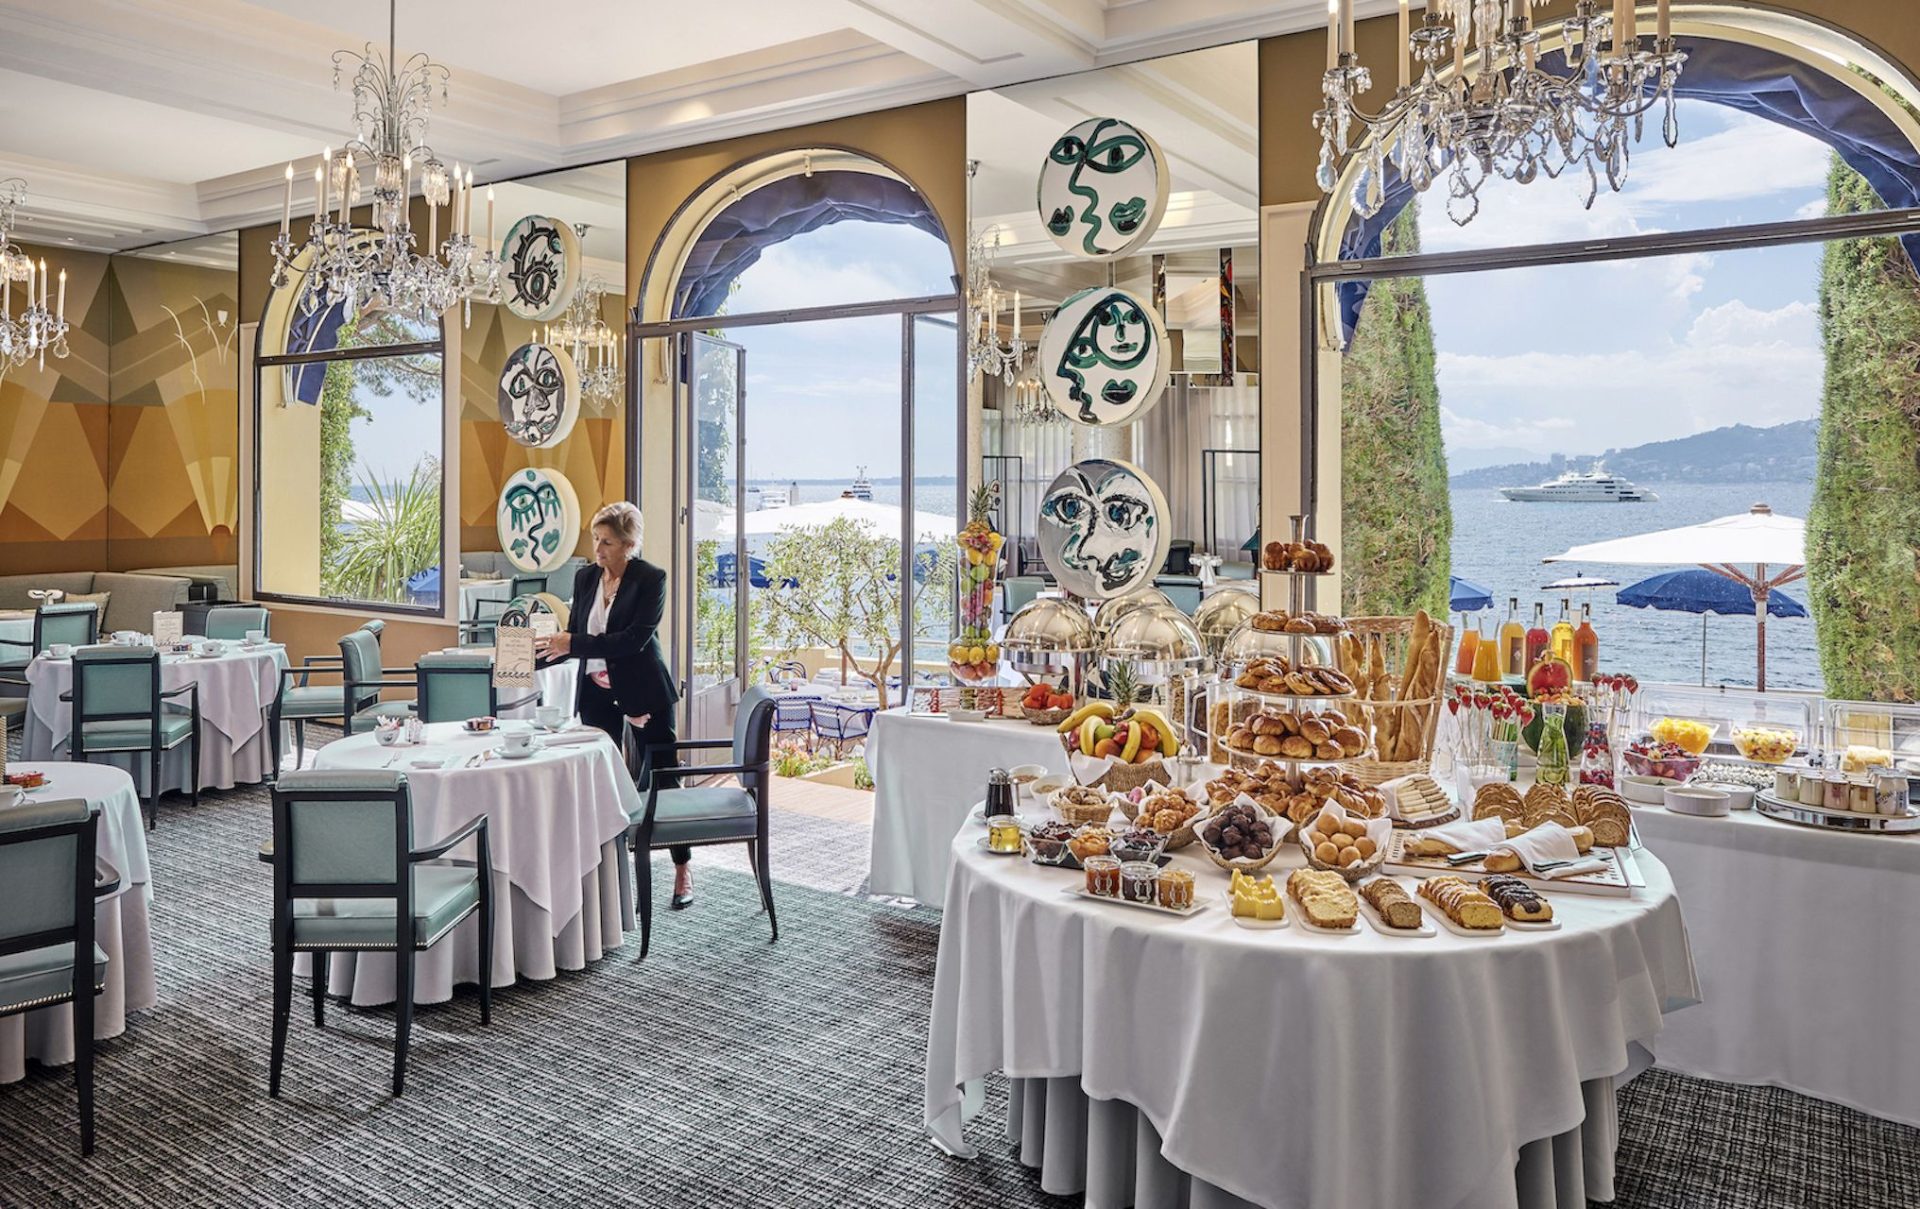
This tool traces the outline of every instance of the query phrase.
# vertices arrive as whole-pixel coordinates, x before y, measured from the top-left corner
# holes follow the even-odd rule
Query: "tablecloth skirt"
[[[511,986],[517,978],[551,981],[559,970],[579,970],[625,943],[624,933],[636,927],[632,897],[626,890],[626,850],[622,837],[603,844],[601,864],[582,878],[582,911],[569,920],[557,923],[550,912],[534,904],[497,869],[494,875],[495,938],[493,982],[496,987]],[[431,949],[416,955],[414,1002],[421,1004],[448,1002],[459,984],[479,985],[478,918],[476,913]],[[389,1005],[396,997],[394,957],[388,952],[332,954],[329,966],[329,993],[360,1006]],[[304,953],[296,959],[296,974],[310,974],[310,960]]]
[[[117,1037],[125,1031],[127,1014],[151,1008],[158,1001],[150,925],[150,886],[134,885],[96,904],[95,937],[108,959],[105,990],[95,998],[94,1036],[98,1039]],[[72,1004],[64,1003],[0,1019],[0,1084],[23,1079],[27,1058],[47,1065],[66,1065],[74,1061]]]
[[[264,725],[237,749],[219,728],[203,723],[201,731],[200,785],[202,789],[225,789],[244,784],[264,783],[271,765],[268,728]],[[58,741],[44,723],[30,711],[24,717],[22,758],[28,760],[72,760],[64,735]],[[163,754],[161,765],[161,792],[189,793],[193,785],[190,739]],[[137,791],[143,799],[149,796],[149,755],[145,752],[90,753],[87,761],[122,769],[133,777]],[[282,748],[291,755],[291,747]]]
[[[1125,1101],[1090,1098],[1081,1088],[1077,1076],[1010,1080],[1007,1132],[1022,1164],[1037,1171],[1041,1190],[1060,1197],[1086,1193],[1085,1209],[1256,1209],[1253,1203],[1178,1170],[1161,1153],[1161,1135],[1147,1116]],[[1520,1209],[1586,1209],[1589,1200],[1614,1200],[1614,1158],[1618,1137],[1612,1078],[1582,1083],[1587,1118],[1578,1128],[1524,1145],[1515,1166],[1516,1203]]]

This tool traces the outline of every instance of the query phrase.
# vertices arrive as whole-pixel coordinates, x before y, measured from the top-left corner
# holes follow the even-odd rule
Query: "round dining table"
[[[1078,897],[1083,875],[983,850],[984,827],[970,823],[952,841],[925,1068],[925,1122],[937,1145],[958,1157],[975,1153],[962,1127],[982,1101],[980,1080],[996,1070],[1012,1078],[1009,1133],[1046,1193],[1085,1193],[1088,1208],[1202,1206],[1421,1206],[1425,1209],[1564,1209],[1613,1199],[1614,1086],[1646,1067],[1664,1015],[1698,998],[1687,934],[1667,870],[1644,849],[1634,854],[1646,884],[1627,898],[1548,891],[1560,928],[1469,938],[1435,926],[1428,937],[1387,936],[1363,922],[1352,936],[1307,931],[1289,900],[1289,927],[1256,931],[1237,924],[1223,898],[1229,879],[1192,846],[1171,859],[1195,873],[1201,910],[1186,917]],[[1280,882],[1304,860],[1289,847],[1266,869]]]
[[[161,691],[169,692],[191,683],[198,684],[201,718],[200,788],[220,789],[266,781],[273,760],[266,714],[278,691],[281,670],[289,666],[284,646],[274,642],[249,646],[229,642],[219,655],[161,653]],[[30,759],[67,759],[71,724],[71,703],[60,699],[73,688],[72,659],[40,655],[27,668],[29,702],[23,729],[23,753]],[[183,742],[164,754],[161,765],[161,791],[189,792],[193,784],[190,742]],[[89,759],[123,768],[133,776],[137,792],[146,795],[149,764],[146,752],[102,753]],[[166,699],[168,704],[186,704],[187,696]]]
[[[30,804],[82,798],[97,808],[96,860],[117,874],[117,888],[95,899],[95,940],[108,957],[105,988],[95,999],[94,1037],[112,1038],[125,1032],[127,1014],[155,1006],[157,991],[151,933],[151,878],[140,801],[128,773],[108,766],[44,760],[21,760],[8,763],[8,773],[44,772],[47,782],[26,796]],[[70,1064],[75,1057],[71,1004],[60,1004],[0,1019],[0,1084],[23,1079],[27,1058],[48,1065]]]
[[[410,790],[414,846],[424,845],[482,815],[487,816],[495,894],[494,984],[505,987],[517,978],[551,980],[559,969],[578,970],[624,943],[624,933],[635,926],[624,840],[630,808],[640,800],[619,752],[602,731],[577,725],[536,736],[536,754],[518,760],[499,753],[505,732],[537,730],[530,722],[506,721],[492,733],[469,734],[460,723],[428,724],[420,745],[381,746],[372,732],[342,738],[320,749],[311,765],[317,769],[396,769],[404,773]],[[416,959],[415,1002],[429,1003],[450,1000],[455,985],[479,981],[477,915]],[[392,954],[333,954],[329,968],[330,987],[360,1005],[392,1003],[396,994]],[[473,859],[472,841],[455,848],[453,858]]]

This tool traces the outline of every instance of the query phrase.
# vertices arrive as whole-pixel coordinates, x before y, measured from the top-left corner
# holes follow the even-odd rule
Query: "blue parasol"
[[[1450,589],[1449,610],[1455,612],[1471,612],[1491,608],[1494,603],[1490,590],[1472,581],[1456,576],[1450,576]]]
[[[1616,595],[1617,603],[1630,607],[1697,613],[1702,616],[1701,684],[1706,684],[1706,617],[1710,614],[1755,616],[1756,608],[1752,593],[1747,586],[1715,572],[1695,568],[1661,573],[1621,589]],[[1766,593],[1768,616],[1782,618],[1803,618],[1809,615],[1804,605],[1781,591],[1771,590]]]

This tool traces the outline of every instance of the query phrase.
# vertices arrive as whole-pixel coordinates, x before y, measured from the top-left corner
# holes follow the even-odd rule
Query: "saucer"
[[[515,760],[528,758],[537,754],[542,748],[536,744],[517,751],[508,748],[503,744],[492,749],[494,754],[502,758]]]

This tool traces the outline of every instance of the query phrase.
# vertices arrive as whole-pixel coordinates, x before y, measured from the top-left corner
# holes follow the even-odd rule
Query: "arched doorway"
[[[657,246],[642,281],[634,336],[645,367],[636,402],[653,423],[635,423],[631,465],[666,481],[638,482],[649,517],[671,517],[671,539],[648,546],[670,568],[669,653],[685,689],[683,731],[702,738],[726,733],[739,692],[776,662],[800,661],[808,675],[872,707],[899,701],[911,680],[916,644],[943,653],[952,602],[934,556],[949,550],[962,503],[958,312],[951,247],[933,207],[909,181],[871,158],[833,148],[810,148],[754,159],[717,177],[686,203]],[[828,610],[813,605],[827,595],[844,602]]]

